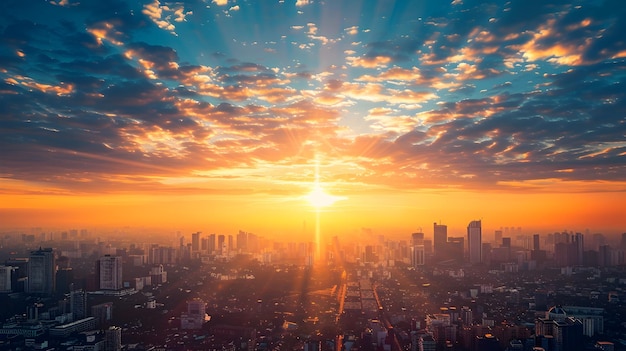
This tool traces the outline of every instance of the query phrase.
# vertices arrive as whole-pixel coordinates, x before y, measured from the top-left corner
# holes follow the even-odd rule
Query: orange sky
[[[54,227],[63,229],[102,226],[155,226],[174,231],[234,234],[240,229],[271,237],[307,236],[313,229],[315,210],[305,199],[317,180],[326,193],[343,198],[321,212],[321,225],[326,234],[353,235],[368,227],[376,234],[402,238],[421,228],[428,237],[436,220],[448,225],[450,236],[462,236],[469,221],[482,219],[486,238],[500,227],[522,227],[526,234],[567,230],[615,235],[626,231],[626,47],[622,14],[609,2],[536,2],[496,0],[479,1],[255,1],[141,2],[121,0],[99,7],[97,2],[64,1],[14,2],[1,8],[0,28],[4,28],[0,49],[0,228]]]
[[[525,234],[544,233],[564,230],[600,232],[611,235],[623,232],[626,207],[617,205],[624,199],[621,192],[584,192],[548,193],[521,191],[416,190],[412,191],[387,187],[379,187],[322,183],[326,192],[341,195],[342,199],[321,210],[321,226],[325,235],[348,235],[359,234],[363,228],[370,228],[375,234],[401,238],[421,229],[428,235],[432,235],[432,222],[440,222],[448,225],[450,236],[463,236],[470,220],[482,219],[485,236],[489,239],[499,227],[522,227]],[[306,200],[306,195],[313,188],[313,183],[304,183],[302,188],[296,186],[257,188],[253,191],[235,190],[229,192],[211,191],[191,195],[188,191],[178,193],[173,189],[135,194],[85,194],[81,195],[15,194],[1,195],[0,219],[4,228],[17,227],[53,227],[58,229],[127,226],[143,226],[191,232],[234,234],[240,229],[271,238],[311,235],[315,222],[315,208]]]

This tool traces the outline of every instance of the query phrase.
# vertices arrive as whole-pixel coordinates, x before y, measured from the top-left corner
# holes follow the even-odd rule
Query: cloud
[[[375,68],[382,67],[386,67],[392,60],[392,58],[387,56],[363,57],[357,57],[349,56],[346,57],[347,63],[354,67]]]
[[[186,20],[186,17],[194,13],[191,11],[186,11],[182,5],[161,5],[160,0],[155,0],[151,3],[145,4],[142,13],[152,20],[158,27],[167,31],[174,35],[178,35],[175,31],[176,28],[172,21],[177,22],[182,22]]]
[[[345,22],[327,23],[312,15],[304,21],[255,23],[254,30],[219,10],[218,22],[199,22],[194,4],[152,2],[133,8],[122,2],[98,2],[93,6],[64,8],[43,3],[56,20],[44,23],[18,18],[23,8],[2,27],[0,65],[0,162],[9,179],[38,184],[55,193],[122,189],[157,189],[160,180],[228,170],[253,169],[261,179],[274,167],[307,166],[317,156],[332,159],[351,170],[337,178],[412,189],[427,187],[487,189],[515,187],[541,188],[543,181],[553,179],[574,183],[626,181],[624,130],[626,107],[623,97],[626,66],[620,6],[610,9],[604,4],[584,4],[583,10],[564,2],[534,2],[527,9],[520,1],[509,4],[453,1],[454,6],[425,6],[419,17],[404,21],[400,32],[382,30],[396,23],[382,22],[367,32],[347,13]],[[169,33],[186,33],[191,28],[203,28],[187,38],[173,37]],[[85,20],[77,21],[73,11],[86,11]],[[268,16],[283,19],[279,13],[267,11]],[[521,5],[532,15],[518,13]],[[297,46],[310,50],[304,57]],[[528,18],[522,21],[508,12]],[[263,48],[275,49],[271,56]],[[231,2],[230,12],[239,6]]]
[[[310,0],[296,0],[296,4],[295,2],[296,7],[302,7],[310,4]]]

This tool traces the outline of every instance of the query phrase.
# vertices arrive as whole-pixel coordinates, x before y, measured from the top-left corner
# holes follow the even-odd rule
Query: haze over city
[[[612,236],[625,231],[626,139],[625,130],[626,6],[620,1],[286,1],[94,1],[88,0],[8,1],[0,3],[0,222],[2,227],[63,227],[141,226],[234,233],[242,228],[278,238],[312,231],[318,221],[326,235],[352,235],[366,228],[380,234],[402,236],[440,220],[461,235],[471,220],[482,219],[485,233],[507,226],[523,227],[526,232],[589,231]]]

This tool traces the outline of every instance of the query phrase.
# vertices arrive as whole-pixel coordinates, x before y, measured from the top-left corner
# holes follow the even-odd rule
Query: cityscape
[[[0,2],[0,350],[94,351],[626,351],[626,20],[625,0],[4,0]]]
[[[352,350],[418,350],[513,351],[626,350],[625,302],[626,284],[626,232],[619,238],[609,238],[599,233],[561,232],[528,235],[519,227],[504,227],[489,235],[483,233],[481,220],[470,221],[465,236],[448,236],[447,225],[435,222],[431,231],[411,233],[397,240],[369,233],[360,240],[344,242],[337,235],[314,242],[279,242],[241,230],[236,234],[171,233],[153,241],[136,242],[131,227],[98,234],[85,229],[48,232],[32,227],[32,233],[4,232],[1,239],[0,294],[2,306],[1,350]]]

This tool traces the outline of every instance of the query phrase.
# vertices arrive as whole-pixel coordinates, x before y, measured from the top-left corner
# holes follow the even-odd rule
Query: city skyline
[[[447,236],[464,236],[468,222],[483,219],[483,236],[505,226],[522,226],[529,234],[570,231],[618,235],[626,231],[626,130],[625,115],[626,43],[623,39],[626,5],[616,1],[392,1],[323,2],[310,0],[259,2],[224,0],[113,2],[63,0],[32,3],[5,1],[0,6],[0,228],[142,226],[234,234],[241,228],[277,238],[320,230],[324,236],[359,234],[364,230],[392,236],[408,235],[435,222],[448,225]]]

